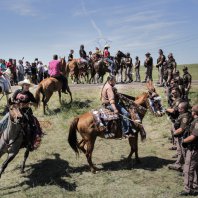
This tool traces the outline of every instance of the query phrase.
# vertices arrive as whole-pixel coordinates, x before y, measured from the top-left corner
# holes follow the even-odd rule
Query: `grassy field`
[[[175,161],[170,157],[176,153],[173,151],[169,151],[170,144],[167,139],[170,133],[169,130],[171,126],[167,116],[160,118],[156,118],[148,112],[143,121],[147,134],[147,140],[144,142],[139,142],[139,153],[142,163],[138,165],[135,164],[133,159],[129,164],[125,162],[125,158],[129,153],[130,148],[127,140],[106,140],[98,138],[95,145],[93,156],[93,160],[102,170],[95,175],[90,172],[84,155],[80,154],[79,158],[76,157],[73,151],[69,146],[67,140],[69,124],[75,116],[100,106],[100,95],[101,85],[88,87],[78,86],[71,88],[73,95],[74,101],[71,106],[65,103],[61,108],[58,101],[58,93],[54,94],[49,103],[50,110],[48,116],[43,116],[42,108],[35,110],[35,114],[43,126],[43,129],[46,134],[39,149],[31,153],[27,163],[25,174],[20,174],[19,165],[23,158],[24,150],[21,150],[15,159],[11,162],[0,180],[0,197],[17,197],[24,198],[51,197],[55,198],[72,197],[95,197],[115,197],[138,197],[152,198],[156,197],[161,198],[173,198],[178,197],[178,193],[183,189],[183,178],[176,172],[168,170],[167,165]],[[141,84],[138,86],[131,83],[130,88],[123,85],[118,85],[118,91],[136,96],[146,90],[146,86]],[[191,104],[198,103],[198,86],[193,84],[190,94]],[[198,80],[197,71],[197,65],[190,66],[190,71],[193,75],[193,79]],[[167,103],[164,94],[163,88],[157,88],[157,92],[162,96],[164,107]],[[0,108],[1,113],[6,101],[1,101]],[[67,102],[69,97],[64,95],[63,99]],[[2,163],[6,156],[5,154],[0,161]],[[156,79],[156,72],[153,77]]]

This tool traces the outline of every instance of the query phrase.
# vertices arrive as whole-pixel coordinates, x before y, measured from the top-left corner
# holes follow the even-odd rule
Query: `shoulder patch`
[[[187,118],[184,118],[182,119],[183,123],[187,123]],[[197,122],[197,124],[198,124],[198,123]]]

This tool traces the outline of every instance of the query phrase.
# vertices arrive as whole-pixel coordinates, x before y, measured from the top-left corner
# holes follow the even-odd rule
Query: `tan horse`
[[[53,92],[54,92],[58,91],[59,97],[59,101],[61,105],[61,96],[62,82],[52,77],[50,77],[41,81],[38,86],[36,90],[35,97],[39,105],[40,101],[40,94],[44,95],[43,96],[42,100],[43,104],[43,110],[44,114],[46,114],[46,110],[45,108],[47,105],[47,103],[53,94]],[[61,58],[61,62],[62,72],[63,74],[66,73],[66,65],[65,58],[63,58],[62,60]],[[68,82],[68,80],[66,86],[66,90],[70,95],[70,104],[72,101],[72,94],[69,87]]]
[[[66,75],[68,79],[69,75],[72,80],[72,83],[77,82],[75,83],[79,83],[79,72],[78,63],[76,59],[72,59],[74,60],[68,62],[66,68]]]
[[[89,165],[92,172],[95,173],[97,169],[92,162],[92,154],[94,147],[95,141],[98,136],[102,138],[104,138],[104,131],[101,132],[97,125],[92,113],[91,112],[87,112],[75,118],[72,122],[70,126],[69,132],[68,141],[71,147],[75,152],[77,154],[79,154],[79,150],[83,152],[86,156]],[[135,101],[134,101],[136,105],[140,105],[141,108],[139,108],[141,115],[141,119],[143,119],[145,115],[147,109],[150,109],[155,116],[162,116],[164,113],[161,112],[161,108],[159,110],[157,105],[155,110],[155,108],[150,108],[150,103],[147,101],[151,98],[158,96],[155,91],[154,86],[150,83],[148,83],[147,86],[149,90],[148,93],[144,93],[137,97]],[[129,155],[127,159],[130,160],[132,156],[132,155],[135,151],[135,158],[137,162],[139,162],[138,151],[138,132],[142,126],[141,124],[137,124],[137,132],[132,135],[134,136],[129,138],[129,143],[131,147],[131,150]],[[120,125],[120,121],[113,120],[111,124],[110,122],[110,126],[109,130],[115,134],[115,138],[121,138],[122,134]],[[82,138],[79,142],[77,139],[77,130]],[[145,134],[140,133],[141,135],[142,140],[145,139]],[[145,109],[143,112],[142,109]]]

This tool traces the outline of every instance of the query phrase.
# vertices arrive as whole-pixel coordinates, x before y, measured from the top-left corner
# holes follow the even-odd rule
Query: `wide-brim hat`
[[[145,55],[151,55],[148,51]]]
[[[27,84],[31,86],[29,87],[33,87],[35,85],[31,83],[29,79],[25,79],[22,81],[18,82],[19,87],[20,86],[24,86],[22,85]]]

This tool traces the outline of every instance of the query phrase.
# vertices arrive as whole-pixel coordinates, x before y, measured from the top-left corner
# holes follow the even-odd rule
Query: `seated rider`
[[[130,121],[129,119],[130,115],[124,107],[120,105],[121,104],[116,101],[116,90],[114,87],[116,83],[116,80],[115,76],[108,76],[107,80],[102,89],[101,93],[101,97],[102,105],[106,107],[105,108],[112,110],[113,112],[117,114],[119,113],[124,116],[122,116],[122,128],[123,136],[128,137],[129,137],[130,133],[131,126],[132,126]]]
[[[85,50],[84,49],[84,45],[81,45],[80,48],[79,53],[81,61],[81,62],[89,64],[88,63],[88,58]]]
[[[39,123],[36,117],[33,116],[33,113],[31,107],[30,108],[28,104],[30,103],[37,104],[37,102],[33,95],[29,90],[30,87],[33,86],[28,79],[23,80],[25,81],[21,81],[17,84],[23,87],[22,88],[15,91],[12,97],[14,102],[19,103],[20,103],[20,108],[21,112],[25,117],[26,120],[25,121],[30,125],[29,130],[25,130],[24,132],[26,133],[26,143],[28,144],[28,148],[31,150],[32,150],[38,145],[35,145],[35,141],[41,140],[40,139],[42,135],[42,131],[40,127]]]
[[[71,48],[70,53],[68,57],[68,62],[73,60],[73,56],[74,50],[72,49]]]
[[[106,45],[105,44],[103,54],[105,62],[106,60],[110,65],[108,69],[110,70],[110,74],[113,74],[114,70],[114,64],[113,60],[110,59],[110,51],[109,53],[108,48],[110,48],[110,46]]]
[[[53,60],[49,62],[49,72],[48,70],[50,77],[56,78],[57,80],[61,80],[62,82],[62,92],[66,94],[66,89],[67,79],[62,75],[61,68],[61,63],[58,59],[58,55],[54,55],[53,58]]]

